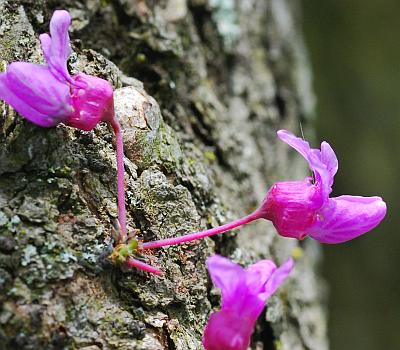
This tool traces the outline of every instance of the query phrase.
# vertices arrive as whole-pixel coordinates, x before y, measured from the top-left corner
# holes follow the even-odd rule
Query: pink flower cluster
[[[123,146],[120,125],[114,114],[113,89],[107,81],[81,72],[71,77],[67,68],[67,61],[71,51],[68,30],[71,20],[68,11],[55,11],[50,23],[50,34],[41,34],[40,39],[47,66],[23,62],[10,63],[6,72],[0,74],[0,97],[28,120],[42,127],[52,127],[62,123],[86,131],[92,130],[99,122],[108,122],[114,130],[117,142],[118,198],[119,221],[121,226],[120,236],[112,255],[113,261],[159,275],[161,270],[133,258],[135,254],[151,249],[192,241],[227,231],[261,218],[271,221],[280,235],[301,240],[308,236],[322,243],[342,243],[360,236],[377,226],[386,214],[386,204],[380,197],[342,196],[330,198],[334,177],[338,169],[338,162],[334,152],[328,143],[323,142],[320,149],[312,149],[307,142],[284,130],[278,131],[278,137],[296,150],[306,159],[314,176],[300,181],[277,182],[273,185],[258,209],[244,217],[218,227],[177,237],[150,242],[140,243],[134,239],[127,239],[124,181]],[[212,314],[204,332],[203,343],[207,350],[246,350],[256,322],[268,299],[283,282],[293,268],[293,260],[289,259],[278,268],[272,261],[262,260],[245,269],[225,258],[215,255],[207,260],[209,272],[214,283],[222,292],[222,309]]]

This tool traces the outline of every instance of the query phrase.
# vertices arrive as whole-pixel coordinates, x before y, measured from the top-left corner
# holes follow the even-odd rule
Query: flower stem
[[[128,258],[126,262],[129,266],[137,268],[146,272],[148,272],[159,276],[160,275],[162,274],[161,270],[150,265],[142,262],[138,260],[132,258]]]
[[[117,169],[117,176],[118,198],[118,217],[121,228],[120,238],[120,242],[125,242],[127,238],[126,215],[125,199],[124,178],[124,164],[123,157],[124,159],[123,143],[122,134],[120,124],[115,115],[111,120],[111,125],[114,131],[116,139],[116,147]]]
[[[242,218],[235,220],[232,222],[213,228],[199,232],[189,234],[173,238],[164,239],[145,243],[141,244],[139,249],[152,249],[167,246],[174,245],[182,243],[197,240],[209,236],[221,233],[235,228],[243,225],[260,218],[259,213],[256,211]]]

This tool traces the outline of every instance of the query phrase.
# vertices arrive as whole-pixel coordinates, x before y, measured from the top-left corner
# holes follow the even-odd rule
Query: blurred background
[[[337,153],[339,160],[339,171],[335,179],[334,195],[349,194],[369,196],[380,194],[388,204],[388,215],[378,228],[362,237],[343,245],[324,246],[325,255],[324,274],[330,285],[329,326],[331,350],[363,350],[400,349],[400,218],[399,214],[400,188],[400,0],[303,0],[303,12],[305,36],[309,50],[314,72],[314,89],[318,98],[316,126],[319,138],[329,141]]]

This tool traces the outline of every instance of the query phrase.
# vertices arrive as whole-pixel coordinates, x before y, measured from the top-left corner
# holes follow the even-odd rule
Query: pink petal
[[[309,162],[309,166],[316,176],[316,180],[321,182],[322,186],[321,190],[323,195],[326,200],[331,192],[331,187],[333,183],[333,179],[338,169],[338,162],[335,154],[333,150],[327,142],[323,142],[321,145],[321,150],[317,149],[311,149],[309,143],[302,139],[297,137],[288,131],[286,130],[279,130],[277,133],[280,139],[295,149]]]
[[[71,18],[68,12],[64,10],[56,10],[53,15],[50,22],[50,36],[47,34],[42,34],[40,38],[45,58],[51,69],[59,74],[67,80],[70,80],[70,76],[67,67],[67,61],[71,53],[70,41],[68,31],[71,22]]]
[[[218,255],[214,255],[207,259],[207,266],[212,280],[215,286],[221,289],[222,298],[224,305],[226,300],[230,300],[235,297],[236,290],[238,285],[245,285],[245,270],[237,264],[233,262],[228,259]]]
[[[326,178],[329,187],[332,187],[334,177],[337,172],[338,168],[338,161],[336,156],[332,148],[327,142],[323,141],[321,144],[321,160],[323,164],[325,164],[328,174]]]
[[[313,238],[323,243],[340,243],[348,241],[357,237],[369,231],[378,225],[384,217],[386,213],[386,203],[379,197],[372,197],[350,196],[347,195],[329,199],[329,203],[320,210],[316,223],[310,228],[309,235]]]
[[[203,341],[204,348],[207,350],[246,350],[249,346],[251,335],[253,331],[255,322],[256,320],[244,317],[240,314],[226,310],[221,310],[221,311],[213,313],[210,317],[204,332]]]
[[[39,112],[33,108],[23,100],[16,96],[13,92],[7,85],[7,80],[5,72],[4,74],[0,74],[0,99],[5,100],[9,104],[20,114],[30,121],[42,127],[52,127],[57,125],[57,121],[49,116]]]
[[[268,280],[276,269],[276,265],[271,261],[266,259],[258,262],[249,266],[246,270],[247,274],[246,275],[246,284],[248,289],[252,291],[256,294],[260,293],[265,287],[265,285]]]
[[[288,131],[286,130],[279,130],[277,133],[278,137],[283,141],[299,152],[308,162],[311,153],[311,149],[309,143],[301,138],[297,137]]]
[[[1,81],[0,98],[3,99],[19,112],[22,116],[36,124],[46,127],[51,127],[66,119],[71,114],[72,110],[71,100],[69,94],[69,86],[62,83],[53,76],[47,67],[39,65],[22,62],[14,62],[8,66],[6,74],[1,74]]]
[[[52,43],[50,35],[46,33],[42,34],[39,37],[41,44],[42,49],[46,62],[50,62],[51,52],[51,43]]]
[[[268,299],[278,288],[284,281],[294,266],[294,262],[292,258],[289,258],[285,263],[278,268],[276,266],[271,260],[262,260],[250,266],[246,269],[247,287],[246,297],[242,307],[244,309],[241,313],[243,317],[245,315],[250,319],[258,320],[257,319],[263,310]],[[241,300],[241,297],[236,296],[237,300]]]
[[[21,62],[14,62],[8,66],[6,74],[6,80],[8,89],[12,90],[16,96],[34,109],[42,114],[56,119],[60,121],[66,118],[72,111],[70,94],[68,85],[57,80],[45,66]]]
[[[267,282],[264,289],[264,293],[260,294],[259,297],[265,299],[263,300],[267,300],[271,295],[275,293],[278,288],[280,287],[294,267],[294,261],[291,257],[288,260],[274,271],[273,272],[270,278]]]

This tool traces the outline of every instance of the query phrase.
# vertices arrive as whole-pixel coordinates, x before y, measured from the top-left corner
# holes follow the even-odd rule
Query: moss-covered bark
[[[53,9],[67,8],[73,17],[72,34],[74,53],[70,60],[71,72],[82,71],[108,79],[116,89],[116,109],[124,131],[128,226],[140,238],[146,240],[168,237],[219,224],[250,211],[259,203],[270,184],[277,180],[304,176],[305,166],[288,156],[286,147],[278,144],[274,131],[279,128],[297,129],[301,118],[306,126],[313,102],[309,84],[309,74],[297,18],[298,10],[291,2],[283,0],[198,0],[30,1],[0,0],[0,58],[3,66],[14,60],[43,62],[37,34],[46,31]],[[210,284],[204,262],[208,255],[218,252],[246,265],[264,256],[282,262],[295,250],[299,260],[291,278],[270,301],[267,312],[260,319],[252,345],[254,349],[326,349],[325,316],[321,304],[321,284],[315,272],[319,257],[319,247],[310,240],[302,244],[278,237],[271,225],[264,222],[250,225],[239,232],[152,252],[144,258],[165,270],[165,277],[148,276],[138,271],[123,272],[106,261],[113,244],[112,227],[116,217],[116,174],[112,132],[103,124],[91,132],[82,132],[61,125],[54,129],[42,129],[25,121],[5,105],[1,103],[0,135],[0,349],[201,349],[201,335],[209,314],[219,303],[218,293]]]

